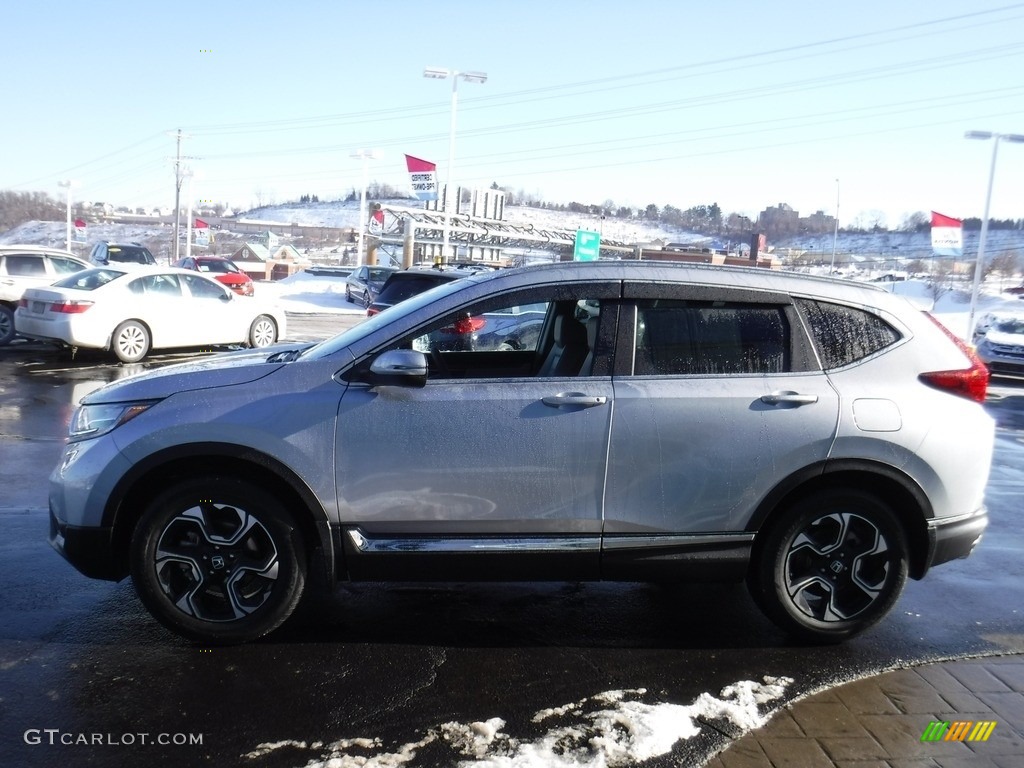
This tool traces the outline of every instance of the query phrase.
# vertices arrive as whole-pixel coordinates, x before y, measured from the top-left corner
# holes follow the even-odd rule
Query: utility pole
[[[177,262],[179,258],[179,236],[180,218],[179,214],[180,206],[180,192],[182,180],[181,171],[181,148],[182,132],[180,128],[177,131],[175,169],[175,196],[173,237],[174,241],[173,250],[173,261]]]
[[[179,240],[180,232],[180,193],[183,179],[182,166],[182,160],[195,160],[201,158],[190,156],[182,156],[181,151],[182,138],[190,138],[183,134],[180,128],[176,130],[176,153],[174,161],[175,189],[174,221],[173,236],[174,240],[173,249],[173,261],[176,262],[179,258],[180,244]]]

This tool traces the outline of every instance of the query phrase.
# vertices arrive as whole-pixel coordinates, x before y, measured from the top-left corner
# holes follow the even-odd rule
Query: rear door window
[[[6,272],[8,275],[25,276],[44,276],[47,274],[42,255],[34,255],[27,254],[23,255],[9,255],[5,257]]]
[[[789,370],[790,327],[783,307],[770,305],[662,299],[649,299],[638,302],[634,375],[719,375],[781,373]]]

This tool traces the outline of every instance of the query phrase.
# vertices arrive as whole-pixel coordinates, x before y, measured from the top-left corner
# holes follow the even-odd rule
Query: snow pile
[[[387,752],[378,738],[344,739],[328,744],[288,740],[261,744],[243,757],[253,761],[285,747],[304,753],[318,750],[320,757],[306,759],[305,768],[396,768],[412,763],[427,745],[451,755],[445,762],[469,768],[609,768],[640,762],[669,753],[677,742],[697,736],[704,721],[725,721],[738,734],[766,724],[765,706],[782,698],[791,678],[764,677],[763,682],[741,681],[722,689],[718,698],[704,692],[690,705],[642,702],[647,689],[613,690],[571,703],[537,712],[531,720],[535,723],[556,720],[545,733],[533,738],[517,738],[503,732],[507,722],[498,717],[468,723],[448,722],[428,730],[424,737]]]
[[[346,300],[345,277],[325,274],[318,275],[302,271],[281,280],[271,282],[261,281],[256,284],[256,294],[262,297],[268,297],[290,314],[365,314],[365,309]]]

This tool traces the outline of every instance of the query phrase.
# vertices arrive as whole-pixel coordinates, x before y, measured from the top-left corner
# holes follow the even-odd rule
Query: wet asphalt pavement
[[[293,620],[265,641],[241,647],[208,649],[187,644],[166,632],[145,614],[130,585],[91,581],[76,572],[47,545],[46,478],[56,462],[73,403],[90,389],[126,371],[97,355],[63,360],[53,352],[19,344],[0,351],[0,741],[0,766],[244,765],[259,768],[302,765],[327,759],[327,743],[356,738],[349,752],[374,758],[420,741],[447,722],[470,723],[501,717],[504,732],[526,742],[547,730],[533,715],[613,689],[647,689],[634,695],[644,702],[689,704],[706,691],[716,696],[731,683],[777,675],[792,678],[783,699],[886,669],[927,660],[1024,651],[1024,530],[1019,522],[1024,494],[1024,384],[997,383],[988,407],[1000,425],[988,500],[992,526],[973,557],[937,568],[922,582],[911,582],[893,612],[875,629],[838,647],[795,647],[758,612],[742,586],[664,586],[629,584],[414,584],[341,586],[334,595],[313,594]],[[736,730],[726,722],[708,722],[698,734],[644,765],[697,765]],[[419,748],[409,765],[448,765],[470,758],[439,739]],[[184,358],[159,355],[157,364]]]

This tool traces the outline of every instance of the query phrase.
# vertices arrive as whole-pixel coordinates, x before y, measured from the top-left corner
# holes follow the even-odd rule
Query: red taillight
[[[367,311],[366,316],[369,317],[373,316],[379,313],[380,311],[379,309],[371,307],[367,309]]]
[[[70,314],[78,314],[87,311],[94,303],[90,301],[73,301],[55,302],[50,306],[50,311],[57,313]]]
[[[987,368],[971,347],[950,331],[930,314],[925,313],[957,346],[967,357],[972,366],[965,369],[928,372],[919,375],[919,379],[927,385],[980,402],[985,402],[990,375]]]
[[[28,306],[28,300],[24,298],[20,298],[18,303],[18,307],[21,308],[27,308]]]
[[[465,317],[457,320],[453,323],[452,330],[455,334],[471,334],[483,328],[486,324],[486,320],[481,317]]]

